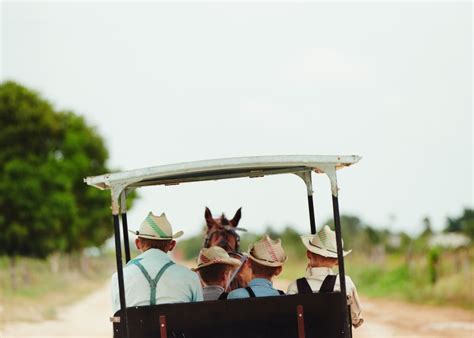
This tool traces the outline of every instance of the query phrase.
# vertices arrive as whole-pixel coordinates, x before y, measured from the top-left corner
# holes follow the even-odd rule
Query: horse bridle
[[[240,245],[240,236],[237,232],[237,230],[240,231],[247,231],[246,229],[232,226],[226,225],[212,231],[207,234],[205,238],[203,247],[208,249],[210,242],[211,238],[216,234],[226,233],[230,233],[231,234],[235,237],[236,241],[236,246],[234,250],[235,252],[239,253]]]

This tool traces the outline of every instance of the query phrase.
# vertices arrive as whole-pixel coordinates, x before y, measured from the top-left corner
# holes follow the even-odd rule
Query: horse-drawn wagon
[[[346,295],[345,274],[338,199],[337,169],[349,166],[360,161],[360,156],[295,156],[266,156],[210,160],[175,164],[121,172],[86,178],[86,183],[97,188],[111,191],[117,270],[121,309],[112,316],[114,337],[209,338],[259,337],[263,338],[276,337],[328,337],[343,338],[352,337],[351,324]],[[340,292],[306,294],[256,298],[211,301],[191,303],[165,304],[127,308],[124,288],[122,246],[120,232],[121,219],[126,262],[130,261],[126,203],[126,195],[137,188],[145,186],[175,185],[191,182],[216,180],[245,177],[261,177],[280,174],[295,174],[304,181],[306,187],[311,233],[316,234],[316,225],[314,212],[312,176],[313,172],[327,175],[331,183],[333,211],[336,235],[338,261],[340,280]]]

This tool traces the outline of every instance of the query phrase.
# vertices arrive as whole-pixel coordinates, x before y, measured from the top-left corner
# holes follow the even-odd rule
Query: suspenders
[[[219,297],[218,300],[226,300],[228,295],[228,294],[227,292],[223,292]]]
[[[337,276],[338,275],[328,275],[324,280],[319,290],[320,293],[326,293],[333,292]],[[306,278],[305,277],[297,279],[297,285],[298,293],[301,294],[308,294],[313,292]]]
[[[335,282],[336,282],[337,275],[327,275],[322,284],[319,290],[319,293],[329,293],[334,291]],[[297,279],[297,284],[298,294],[309,294],[313,292],[306,278],[305,277]],[[350,305],[348,305],[348,323],[352,323]],[[352,334],[352,325],[348,325],[350,326],[350,331]]]
[[[165,264],[158,272],[155,278],[153,280],[147,271],[144,267],[139,261],[140,260],[132,260],[128,262],[135,265],[141,270],[141,271],[147,280],[149,284],[150,288],[150,305],[156,305],[156,291],[157,285],[162,276],[167,269],[175,263],[171,261]]]
[[[251,287],[247,287],[245,288],[248,293],[250,297],[251,298],[255,298],[256,296]]]
[[[337,275],[327,275],[321,286],[319,291],[320,293],[324,293],[333,292],[334,290]]]
[[[245,288],[248,293],[251,299],[252,298],[256,298],[256,296],[254,292],[251,287],[247,287]],[[284,295],[285,293],[281,290],[277,290],[279,294],[280,295]]]

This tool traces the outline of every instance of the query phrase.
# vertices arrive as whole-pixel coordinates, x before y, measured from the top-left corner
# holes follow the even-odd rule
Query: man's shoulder
[[[157,249],[149,249],[129,261],[126,265],[124,269],[126,269],[134,271],[139,266],[137,265],[142,265],[143,267],[148,268],[155,266],[159,266],[161,264],[165,264],[170,261],[171,261],[169,257],[163,252]]]
[[[185,274],[196,275],[196,273],[190,269],[179,263],[173,262],[174,264],[171,266],[174,271],[177,272]]]
[[[185,278],[187,280],[199,281],[199,277],[198,277],[197,273],[186,267],[178,263],[174,263],[169,269],[171,274],[177,277]]]
[[[234,290],[229,293],[227,299],[245,298],[249,298],[247,297],[249,296],[247,290],[244,288],[239,288]]]

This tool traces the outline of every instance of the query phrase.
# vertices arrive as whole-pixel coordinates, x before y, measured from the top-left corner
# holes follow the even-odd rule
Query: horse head
[[[241,218],[241,208],[239,208],[231,220],[228,219],[223,212],[220,218],[213,218],[210,208],[206,207],[205,212],[205,218],[207,226],[207,232],[204,244],[204,247],[219,246],[223,248],[228,252],[239,252],[240,237],[236,231],[237,230],[245,230],[241,228],[237,228],[239,222]]]

